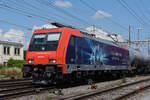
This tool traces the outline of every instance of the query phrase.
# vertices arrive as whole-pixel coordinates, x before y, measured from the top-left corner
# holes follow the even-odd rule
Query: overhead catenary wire
[[[36,17],[41,19],[39,20],[44,20],[42,21],[50,23],[50,20],[51,22],[56,21],[56,20],[48,18],[49,17],[45,16],[33,13],[32,11],[32,13],[30,12],[25,11],[21,9],[14,7],[16,6],[10,7],[13,5],[9,6],[8,3],[5,2],[5,4],[0,4],[0,7],[6,10],[7,9],[14,12],[14,13],[21,14],[30,18],[34,18],[32,17],[36,18]],[[79,29],[82,29],[78,27],[76,27]],[[80,22],[81,22],[81,21],[80,20]]]
[[[50,2],[52,1],[39,0],[35,0],[41,4],[45,5],[54,9],[61,13],[65,14],[66,16],[70,17],[75,20],[76,20],[81,23],[85,25],[85,26],[89,26],[90,24],[90,23],[80,18],[79,18],[76,16],[58,7],[57,7]]]
[[[141,3],[140,2],[141,0],[137,0],[137,2],[135,2],[136,4],[135,5],[138,10],[141,14],[143,16],[143,20],[146,19],[147,21],[150,21],[149,17],[146,16],[145,11],[143,11],[142,6],[140,5]],[[143,6],[145,6],[143,5]],[[139,2],[138,1],[139,1]]]
[[[41,4],[43,4],[56,10],[74,19],[75,19],[81,23],[81,21],[84,25],[88,26],[86,25],[91,26],[89,25],[91,24],[86,21],[77,17],[78,16],[75,16],[72,14],[64,10],[59,8],[60,7],[55,7],[57,6],[53,5],[51,1],[47,0],[35,0]],[[127,30],[129,29],[125,29],[125,27],[121,26],[123,28],[126,30]],[[116,24],[118,24],[117,22]]]
[[[129,6],[125,1],[121,0],[116,0],[119,4],[127,10],[138,22],[144,26],[145,26],[146,23],[145,22],[141,17],[139,17],[137,13],[130,7]]]
[[[65,10],[58,7],[57,7],[50,2],[52,1],[42,0],[44,1],[40,0],[35,0],[41,3],[39,4],[42,4],[43,2],[43,4],[52,8],[56,10],[57,8],[57,11],[61,12],[68,15],[66,16],[70,16],[72,19],[77,20],[79,21],[77,22],[79,22],[85,25],[85,26],[89,26],[90,24],[90,23],[86,21],[81,19],[82,18],[77,18],[79,17],[75,16],[72,14],[66,11]],[[15,8],[16,7],[11,7],[7,5],[2,5],[4,6],[0,5],[1,6],[11,10],[18,11],[20,13],[22,13],[27,16],[32,18],[33,17],[37,17],[42,19],[40,20],[44,20],[48,22],[49,22],[50,19],[52,22],[53,19],[48,18],[42,15],[40,15],[32,13],[19,9]],[[114,24],[115,24],[123,28],[123,29],[127,30],[129,29],[125,29],[125,27],[124,26],[120,26],[119,23],[115,23],[114,21]],[[107,19],[112,21],[110,22],[113,22],[113,20],[109,19],[109,18]]]
[[[145,13],[145,16],[149,19],[150,22],[150,18],[148,17],[149,15],[150,17],[150,11],[148,10],[146,4],[145,6],[143,0],[138,0],[141,5],[141,8],[143,8],[143,13]],[[149,37],[149,32],[147,32],[147,36],[146,37]],[[148,28],[149,28],[149,27],[148,26]],[[146,38],[146,39],[147,39],[148,38]],[[147,15],[147,16],[146,16],[146,15]]]
[[[146,22],[143,20],[147,18],[141,18],[134,10],[130,7],[129,6],[124,0],[117,0],[119,4],[125,8],[138,22],[142,25],[143,25],[143,26],[146,30],[150,31],[150,27],[149,29],[150,24],[149,23],[145,23],[147,22],[150,20],[147,19]],[[140,12],[143,14],[144,14],[144,12]],[[140,8],[139,7],[139,9],[140,9]],[[145,15],[145,17],[146,17],[146,16]]]
[[[13,4],[17,5],[18,7],[20,7],[20,9],[22,9],[22,10],[28,10],[34,12],[35,13],[35,12],[38,14],[39,14],[39,13],[42,14],[43,16],[49,17],[55,21],[58,20],[58,18],[66,18],[55,13],[57,13],[51,12],[48,9],[47,12],[45,13],[46,10],[45,9],[40,9],[41,7],[40,6],[37,7],[37,6],[34,5],[27,2],[27,1],[24,0],[13,0],[13,2],[11,2],[11,6]],[[49,15],[54,15],[55,17],[53,17]],[[10,3],[10,2],[7,2]],[[16,6],[15,7],[16,8]],[[49,13],[48,13],[49,12]],[[57,18],[56,18],[57,17]]]
[[[144,4],[143,6],[141,2],[143,0],[137,0],[136,4],[135,5],[137,9],[138,9],[141,14],[141,17],[142,15],[143,19],[148,20],[146,21],[150,22],[150,18],[146,15],[147,11],[146,13],[145,9],[143,9]],[[147,32],[144,34],[145,38],[148,37],[148,33]],[[148,23],[148,24],[149,26],[150,24]],[[150,26],[146,27],[149,28],[149,27]]]
[[[142,7],[143,7],[145,12],[149,15],[150,15],[150,11],[148,9],[144,4],[143,0],[139,0],[140,2],[141,5],[142,3]]]
[[[24,0],[22,0],[25,4],[35,9],[38,9],[39,11],[43,10],[38,8],[40,7],[37,7],[29,3]],[[56,17],[56,16],[63,19],[67,19],[67,18],[61,15],[59,15],[55,13],[48,10],[47,9],[48,12]],[[44,9],[43,11],[45,11]]]
[[[19,9],[17,8],[11,7],[7,5],[0,4],[1,7],[3,8],[3,7],[10,10],[11,12],[13,10],[14,13],[20,14],[28,17],[31,18],[35,16],[36,17],[40,17],[42,21],[44,19],[50,20],[50,19],[39,16],[35,14],[32,14],[22,10],[23,9]],[[23,28],[27,28],[23,26],[22,26],[12,23],[6,21],[2,21],[0,22],[6,23],[10,25],[12,25]],[[30,30],[32,29],[28,28],[26,29]],[[80,28],[78,28],[82,30],[84,29]],[[47,21],[45,20],[45,22],[49,22]]]
[[[31,30],[33,29],[26,26],[20,25],[13,23],[3,20],[0,20],[0,23],[3,23],[11,25],[18,27],[23,28],[27,30]]]
[[[27,12],[13,7],[7,6],[9,5],[0,4],[0,6],[6,8],[17,11],[22,13],[27,14],[27,15],[32,17],[33,16],[43,19],[48,20],[46,21],[51,21],[53,20],[44,16],[39,15],[32,13]]]
[[[109,18],[106,18],[106,19],[115,25],[118,26],[123,29],[127,31],[128,31],[128,28],[125,27],[117,22],[116,22]],[[92,6],[88,3],[87,4],[87,0],[86,3],[84,0],[80,0],[82,4],[83,4],[95,12],[97,12],[97,9]],[[98,14],[104,16],[103,14],[98,12]]]
[[[45,18],[40,16],[37,15],[39,14],[31,14],[26,11],[23,10],[18,8],[17,7],[13,5],[13,10],[12,8],[11,10],[12,7],[11,7],[7,5],[0,4],[1,7],[0,8],[1,8],[5,10],[15,13],[25,16],[29,18],[35,19],[37,16],[39,18],[40,17],[40,19],[37,19],[43,22],[50,23],[50,21],[46,21],[51,19],[46,18],[48,19],[46,20]],[[13,2],[11,3],[15,4],[17,3]],[[32,9],[29,10],[34,11]],[[20,5],[21,7],[23,6],[21,5]],[[53,20],[54,22],[54,17]],[[8,4],[7,2],[6,4]],[[48,17],[47,15],[46,17]],[[16,8],[14,8],[14,7],[15,7]],[[26,9],[26,8],[25,7],[25,9]]]
[[[39,6],[36,6],[33,4],[28,3],[27,1],[23,0],[19,1],[21,0],[18,0],[20,3],[16,5],[20,6],[18,5],[22,6],[23,5],[25,8],[26,10],[26,8],[30,8],[30,9],[35,11],[46,16],[51,18],[52,19],[53,19],[54,22],[60,22],[64,24],[67,24],[63,22],[60,20],[61,19],[65,20],[63,19],[68,20],[70,20],[68,18],[63,16],[64,15],[60,15],[49,10],[42,9],[44,8],[40,6],[42,5]],[[49,16],[49,14],[54,16],[56,16],[52,18],[53,17]],[[74,21],[69,22],[72,24],[70,25],[74,25],[71,23]],[[35,2],[36,4],[37,5],[39,4]],[[21,5],[19,4],[23,4]],[[26,7],[26,6],[27,6],[28,7]],[[58,18],[59,18],[59,19],[58,19]]]

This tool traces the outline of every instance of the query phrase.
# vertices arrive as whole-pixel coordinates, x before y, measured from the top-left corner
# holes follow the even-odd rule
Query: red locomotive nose
[[[27,57],[28,59],[32,58],[33,61],[32,64],[34,64],[34,65],[39,65],[40,64],[40,65],[46,65],[47,64],[55,63],[56,64],[56,52],[55,51],[49,51],[49,52],[40,52],[40,53],[39,52],[32,52],[29,57]],[[29,59],[28,61],[30,61]],[[53,62],[51,62],[53,60]],[[30,62],[27,62],[30,63]],[[55,60],[55,61],[54,60]]]

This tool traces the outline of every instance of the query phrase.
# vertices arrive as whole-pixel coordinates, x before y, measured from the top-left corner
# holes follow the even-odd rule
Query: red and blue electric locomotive
[[[76,81],[76,80],[92,78],[100,77],[101,74],[105,72],[113,72],[126,73],[130,71],[135,70],[138,65],[139,67],[139,61],[141,62],[140,65],[141,66],[143,62],[142,61],[139,57],[138,55],[134,54],[135,53],[133,49],[119,45],[110,41],[94,37],[94,35],[87,34],[69,26],[65,26],[57,23],[53,23],[53,25],[57,26],[59,28],[47,29],[37,29],[35,30],[30,42],[27,52],[26,57],[26,63],[22,69],[23,73],[23,77],[32,77],[34,83],[41,83],[45,84],[50,83],[55,83],[67,81]],[[148,60],[144,65],[148,66]],[[131,67],[136,67],[134,68]]]

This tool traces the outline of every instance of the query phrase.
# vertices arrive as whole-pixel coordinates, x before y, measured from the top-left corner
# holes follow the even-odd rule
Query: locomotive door
[[[70,55],[71,53],[71,59],[70,59],[73,64],[75,64],[76,59],[75,46],[75,36],[71,36],[70,44],[71,46]]]
[[[81,64],[83,61],[82,52],[81,48],[84,48],[81,46],[83,46],[81,42],[82,40],[82,38],[78,37],[72,35],[69,42],[67,50],[66,63],[69,64]]]
[[[75,37],[75,63],[78,64],[82,64],[83,60],[83,50],[82,49],[84,45],[82,40],[83,39],[79,37]]]

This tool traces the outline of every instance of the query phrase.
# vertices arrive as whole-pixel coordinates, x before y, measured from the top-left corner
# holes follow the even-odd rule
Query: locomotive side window
[[[73,35],[70,40],[70,44],[71,46],[75,46],[75,37]]]

